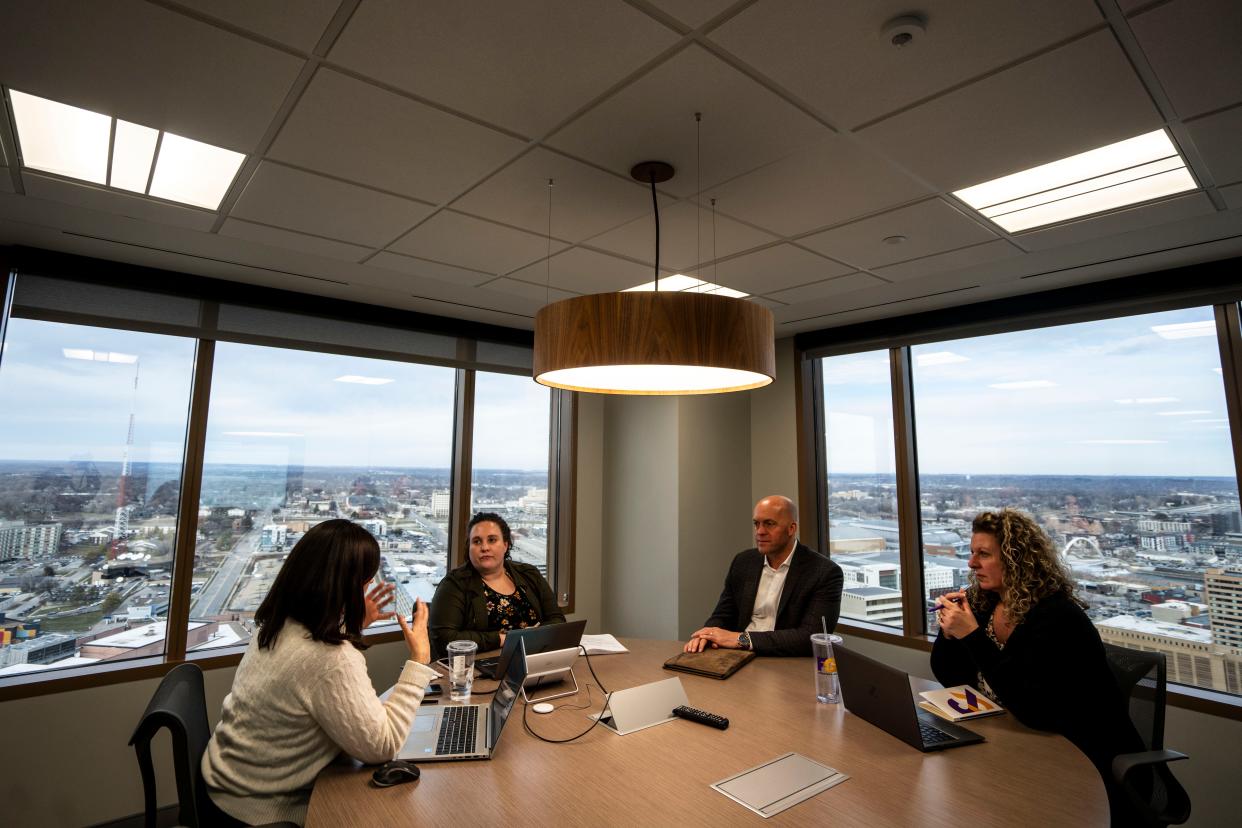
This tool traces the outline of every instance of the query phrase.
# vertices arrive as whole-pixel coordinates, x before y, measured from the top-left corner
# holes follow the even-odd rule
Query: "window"
[[[14,318],[7,325],[0,380],[0,677],[163,653],[178,520],[178,502],[195,343],[193,339]]]
[[[889,352],[884,350],[826,358],[822,362],[828,506],[828,543],[831,556],[844,572],[841,616],[901,628],[902,617],[893,420]]]
[[[85,674],[101,684],[127,680],[152,662],[205,655],[228,660],[251,637],[255,613],[297,539],[314,524],[336,516],[356,521],[373,533],[382,549],[381,574],[410,599],[429,599],[448,569],[458,509],[470,505],[503,511],[518,537],[513,554],[545,571],[563,605],[572,606],[572,499],[559,503],[557,491],[573,492],[573,397],[538,386],[522,375],[532,361],[528,333],[488,327],[480,340],[458,335],[459,324],[433,317],[274,291],[239,292],[235,285],[25,251],[0,300],[0,489],[0,699],[58,690]]]
[[[1228,405],[1221,340],[1241,340],[1235,305],[1179,309],[959,339],[916,343],[908,346],[914,430],[911,446],[917,465],[917,505],[922,594],[900,596],[909,612],[912,601],[926,620],[926,630],[906,630],[911,637],[936,632],[930,608],[937,596],[969,584],[970,521],[979,511],[1012,507],[1028,512],[1042,526],[1073,575],[1087,613],[1106,642],[1165,652],[1172,682],[1238,694],[1235,638],[1242,638],[1233,599],[1242,576],[1242,521]],[[884,514],[904,514],[893,470],[893,447],[870,434],[892,436],[893,393],[880,377],[887,372],[886,352],[872,351],[822,358],[829,544],[834,559],[847,571],[842,617],[876,619],[848,610],[852,567],[863,552],[846,548],[842,531]],[[884,555],[900,569],[895,520]],[[855,602],[879,614],[883,601]]]
[[[199,532],[189,624],[214,623],[217,629],[199,647],[230,646],[249,639],[252,618],[290,549],[309,528],[327,519],[347,517],[374,534],[382,550],[381,574],[409,597],[429,600],[446,571],[455,370],[449,368],[221,342],[216,348],[198,519]]]
[[[548,533],[550,390],[526,377],[480,371],[476,373],[471,486],[471,514],[480,511],[496,512],[505,518],[513,533],[512,559],[534,565],[548,577]]]

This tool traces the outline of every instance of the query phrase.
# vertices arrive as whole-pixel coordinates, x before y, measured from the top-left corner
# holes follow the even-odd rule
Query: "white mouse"
[[[544,714],[552,712],[556,708],[550,703],[544,702],[533,704],[532,709],[535,713]]]

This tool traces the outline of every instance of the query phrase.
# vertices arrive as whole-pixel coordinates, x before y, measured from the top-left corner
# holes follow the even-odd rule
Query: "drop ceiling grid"
[[[479,273],[489,281],[492,274],[510,268],[503,285],[533,301],[537,293],[520,286],[543,281],[546,240],[546,178],[530,175],[536,195],[532,198],[519,191],[527,182],[513,174],[524,170],[523,163],[532,170],[540,165],[529,160],[535,158],[551,166],[583,166],[560,183],[567,188],[574,179],[591,182],[591,194],[554,199],[554,212],[562,208],[575,214],[552,234],[561,241],[579,243],[573,259],[561,258],[563,268],[566,261],[591,262],[605,273],[599,284],[616,282],[621,274],[644,272],[637,281],[649,280],[650,265],[640,266],[636,260],[650,260],[650,230],[642,231],[650,221],[650,196],[623,178],[625,146],[636,154],[659,142],[660,134],[682,139],[682,147],[673,149],[684,157],[687,141],[694,137],[692,118],[683,132],[678,123],[657,124],[644,135],[641,130],[600,130],[617,112],[633,111],[625,97],[652,84],[652,79],[671,78],[667,83],[676,83],[677,73],[668,69],[701,60],[701,70],[711,76],[749,78],[741,86],[758,81],[761,95],[778,109],[788,106],[796,114],[789,122],[818,121],[814,130],[830,137],[832,126],[856,126],[865,122],[865,129],[825,139],[809,150],[804,146],[771,161],[768,156],[757,156],[765,165],[753,172],[728,168],[716,178],[731,177],[717,189],[704,194],[700,225],[708,219],[706,199],[716,195],[718,223],[739,219],[754,238],[736,245],[717,245],[721,283],[729,284],[725,274],[751,255],[759,260],[766,251],[785,246],[804,255],[814,255],[807,248],[807,237],[875,219],[854,231],[901,219],[903,209],[931,198],[946,198],[949,178],[940,170],[931,176],[921,159],[911,162],[899,140],[894,143],[893,131],[917,130],[942,123],[946,113],[963,107],[975,120],[985,119],[981,100],[1016,100],[1032,110],[1024,116],[1036,120],[1047,117],[1047,107],[1032,104],[1029,79],[1066,60],[1066,53],[1093,51],[1090,60],[1076,60],[1076,70],[1087,85],[1102,84],[1100,75],[1120,89],[1124,104],[1103,107],[1103,112],[1082,100],[1064,108],[1076,123],[1089,121],[1087,114],[1107,121],[1107,127],[1086,130],[1092,135],[1077,140],[1094,140],[1095,133],[1118,131],[1131,122],[1148,122],[1148,117],[1140,113],[1144,101],[1150,114],[1150,99],[1133,71],[1108,53],[1118,50],[1108,31],[1099,30],[1098,12],[1090,0],[1059,0],[1048,4],[1012,4],[1029,8],[977,9],[977,13],[960,17],[952,4],[929,2],[927,14],[936,23],[930,30],[943,39],[930,44],[933,50],[944,50],[956,37],[970,44],[951,62],[933,53],[915,79],[927,88],[892,81],[900,76],[902,66],[885,64],[905,58],[886,45],[883,49],[868,45],[865,35],[845,43],[850,48],[837,52],[850,55],[849,49],[860,49],[872,64],[862,72],[866,77],[849,77],[849,84],[820,84],[834,88],[819,91],[841,99],[834,110],[798,84],[823,74],[810,63],[794,58],[792,64],[800,73],[792,75],[780,67],[779,55],[761,48],[764,28],[751,22],[766,15],[796,13],[799,25],[786,27],[792,54],[805,32],[816,32],[812,24],[818,4],[718,4],[704,12],[676,0],[606,4],[604,15],[630,21],[634,30],[653,34],[653,40],[636,45],[643,37],[631,34],[627,43],[609,46],[614,50],[587,86],[581,86],[577,95],[562,94],[555,106],[532,105],[530,91],[510,95],[517,107],[498,100],[502,94],[525,82],[537,93],[544,86],[528,78],[506,78],[475,97],[441,94],[447,88],[476,81],[487,74],[482,64],[449,70],[446,77],[430,78],[431,89],[422,88],[403,75],[410,66],[386,60],[386,49],[364,35],[368,17],[392,13],[370,2],[361,3],[324,62],[311,55],[303,65],[318,66],[315,77],[331,78],[331,74],[352,82],[337,85],[362,90],[358,98],[374,99],[375,104],[370,111],[348,94],[329,100],[328,111],[333,105],[354,105],[374,116],[364,120],[362,129],[342,132],[338,129],[328,147],[307,144],[315,149],[309,156],[292,160],[294,139],[306,130],[297,120],[313,113],[317,98],[304,96],[282,120],[276,110],[281,98],[272,94],[267,121],[252,117],[246,124],[240,115],[220,127],[231,130],[248,129],[252,135],[276,128],[269,159],[284,155],[286,164],[335,184],[318,183],[314,186],[330,189],[348,182],[362,190],[373,190],[386,198],[397,192],[431,203],[426,214],[415,214],[409,224],[398,228],[389,239],[367,232],[366,246],[358,244],[364,227],[348,216],[300,216],[296,198],[275,198],[263,218],[240,224],[241,216],[252,209],[254,202],[246,203],[244,190],[237,203],[242,210],[221,216],[219,223],[233,228],[233,234],[223,232],[228,244],[243,244],[249,256],[254,250],[276,250],[282,243],[307,254],[318,248],[325,256],[344,260],[365,248],[374,268],[340,262],[341,272],[366,282],[359,274],[374,272],[377,280],[395,290],[409,291],[413,284],[392,278],[396,273],[437,281],[436,284],[469,284]],[[159,31],[161,25],[182,33],[176,43],[199,42],[195,55],[171,55],[168,50],[160,52],[173,67],[170,76],[182,77],[186,66],[196,66],[214,57],[212,48],[200,44],[236,41],[220,54],[273,55],[266,70],[248,70],[257,77],[240,77],[236,66],[221,67],[218,73],[236,83],[240,79],[252,86],[280,90],[279,79],[296,73],[296,58],[276,47],[272,40],[304,50],[313,27],[300,21],[296,27],[271,15],[270,9],[246,8],[246,4],[208,2],[206,0],[183,0],[193,7],[192,13],[176,14],[177,3],[161,2],[158,5],[123,0],[117,4],[122,18],[133,24],[136,31]],[[468,172],[421,196],[413,190],[427,184],[417,174],[398,181],[404,160],[401,136],[393,137],[382,129],[367,129],[368,124],[388,125],[390,133],[405,131],[392,127],[393,111],[429,109],[432,120],[468,124],[465,132],[496,133],[507,148],[498,158],[484,159]],[[454,213],[471,214],[484,223],[487,233],[515,240],[508,246],[502,242],[489,251],[496,259],[490,264],[472,256],[449,256],[451,244],[431,251],[419,247],[417,229],[430,224],[433,229],[442,209],[451,204]],[[1229,117],[1214,123],[1217,109],[1197,114],[1187,123],[1196,144],[1201,144],[1205,162],[1219,185],[1230,185],[1232,158],[1221,150],[1240,129]],[[878,262],[867,273],[901,281],[919,281],[918,272],[930,277],[947,260],[968,262],[983,252],[961,253],[958,251],[988,251],[987,257],[1006,251],[1010,241],[975,243],[945,251],[938,249],[899,264]],[[1073,238],[1124,232],[1147,226],[1151,215],[1161,211],[1166,216],[1195,218],[1202,207],[1126,212],[1075,223],[1064,235]],[[982,157],[1005,172],[1013,171],[1016,156],[1053,152],[1014,126],[1009,134],[1026,139]],[[887,2],[867,4],[871,8],[830,11],[830,14],[847,15],[839,19],[836,30],[852,34],[871,30],[871,23],[854,27],[838,25],[848,15],[874,16],[874,29],[891,14],[905,9]],[[1144,15],[1168,14],[1189,6],[1184,0],[1160,4],[1132,5],[1128,12],[1138,11],[1129,19],[1141,41],[1151,37]],[[169,98],[158,79],[141,79],[124,97],[152,108]],[[142,58],[114,45],[107,56],[96,61],[105,65],[109,75],[133,75]],[[533,126],[556,125],[567,113],[577,113],[546,140],[516,140],[514,124],[526,117]],[[1007,44],[996,38],[985,42],[966,33],[987,33],[1002,26],[1026,21],[1029,25]],[[346,156],[359,142],[359,132],[367,138],[364,146],[380,145],[382,160],[371,166]],[[593,149],[590,141],[571,147],[564,139],[577,131],[590,136],[591,129],[618,143],[614,148]],[[941,166],[978,169],[979,153],[962,151],[944,153]],[[364,77],[351,50],[363,42],[373,53],[372,76]],[[558,43],[568,43],[575,24],[571,16],[554,18],[558,28],[549,31]],[[1206,7],[1210,22],[1232,12],[1225,0],[1199,2],[1197,15]],[[661,261],[684,268],[685,248],[696,243],[682,239],[673,245],[681,250],[673,258],[666,252]],[[1195,61],[1185,61],[1172,71],[1163,58],[1151,58],[1163,80],[1163,72],[1196,70]],[[793,284],[780,279],[781,287],[761,286],[767,292],[798,291],[818,283]],[[1011,237],[968,214],[982,231],[1021,243],[1023,236]],[[1229,87],[1230,74],[1224,73],[1210,86],[1217,102],[1223,100],[1219,89]],[[848,267],[872,262],[837,253],[847,270],[823,283],[848,275]],[[693,203],[668,199],[661,208],[667,216]],[[313,13],[321,18],[335,5],[331,0],[317,0]],[[854,168],[871,164],[877,173],[849,179]],[[529,64],[531,54],[550,55],[530,46],[534,41],[519,45]],[[0,55],[0,79],[6,85],[12,82],[6,63]],[[835,152],[848,159],[835,162],[847,168],[838,172],[826,158]],[[865,97],[875,86],[899,98]],[[496,52],[490,59],[503,59],[507,44],[491,44]],[[710,117],[703,126],[704,145],[712,137]],[[567,62],[576,69],[598,69],[575,59]],[[682,162],[678,183],[693,176]],[[825,151],[825,145],[837,141],[850,148]],[[48,75],[63,85],[66,72],[58,70]],[[574,43],[574,48],[589,49],[590,37]],[[208,17],[214,16],[228,24],[213,28]],[[1184,46],[1176,43],[1165,50],[1176,56]],[[599,27],[593,21],[584,24],[598,38]],[[1225,203],[1236,203],[1237,196],[1230,187]],[[367,204],[385,200],[371,195],[361,196]],[[596,190],[612,193],[599,205]],[[808,104],[820,114],[816,118],[807,119]],[[735,139],[738,134],[724,133],[715,136],[723,140]],[[542,136],[537,127],[516,132]],[[702,24],[711,17],[728,12],[707,27]],[[461,16],[470,11],[449,10],[442,13]],[[255,238],[243,241],[232,236],[247,233]],[[708,256],[692,256],[699,268]],[[561,94],[565,85],[542,91]],[[530,237],[539,237],[545,248],[539,249]],[[965,7],[977,7],[983,0],[970,0]],[[256,32],[250,39],[236,27]],[[1009,21],[996,16],[1005,14],[1019,15]],[[548,1],[540,8],[555,9],[557,4]],[[858,239],[865,247],[879,240]],[[424,259],[399,254],[424,253]],[[626,25],[614,26],[618,31],[630,32]],[[30,64],[18,73],[30,76]],[[811,183],[799,190],[799,178]],[[447,172],[431,164],[434,174]],[[279,0],[278,9],[294,0]],[[704,173],[710,175],[704,151]],[[919,261],[926,261],[926,270],[916,266]],[[855,105],[871,106],[878,114]],[[483,21],[495,33],[494,22]],[[914,230],[927,229],[914,221]],[[624,77],[624,84],[608,83]],[[683,223],[694,229],[692,218]],[[112,38],[123,46],[124,37]],[[11,154],[12,145],[0,147]],[[363,217],[376,214],[364,209]],[[21,15],[35,14],[22,8]],[[799,254],[786,252],[785,255],[796,258]],[[122,65],[106,66],[110,60]],[[460,148],[450,145],[446,153]],[[442,268],[434,274],[432,264]],[[686,189],[671,194],[686,195]]]

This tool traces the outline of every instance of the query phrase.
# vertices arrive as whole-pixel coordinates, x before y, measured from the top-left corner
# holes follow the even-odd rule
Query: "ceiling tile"
[[[789,244],[782,244],[722,262],[712,270],[716,277],[711,280],[722,285],[749,293],[766,295],[795,286],[811,283],[850,272],[850,268]]]
[[[745,298],[747,301],[751,301],[773,310],[786,307],[786,304],[769,298],[751,295]]]
[[[222,226],[219,234],[224,236],[258,242],[286,249],[291,249],[338,260],[356,263],[371,252],[371,248],[354,245],[244,221],[229,217]]]
[[[262,162],[231,212],[232,216],[333,239],[375,247],[383,246],[432,212],[433,207],[269,162]]]
[[[659,188],[684,198],[697,191],[697,169],[702,168],[704,189],[772,162],[831,134],[823,125],[702,48],[692,45],[583,115],[550,138],[547,144],[626,176],[635,163],[655,159],[673,164],[678,174]],[[696,164],[696,112],[704,113],[701,130],[701,165]]]
[[[1068,245],[1083,241],[1118,235],[1184,220],[1191,217],[1210,215],[1216,211],[1208,197],[1201,191],[1151,204],[1142,205],[1094,217],[1090,217],[1042,230],[1036,230],[1015,236],[1016,243],[1029,250],[1041,250]]]
[[[180,4],[239,27],[309,53],[317,44],[340,4],[338,0],[265,0],[261,3],[250,0],[179,0]]]
[[[548,241],[545,236],[533,234],[451,211],[446,210],[439,212],[390,247],[394,251],[423,258],[446,262],[481,272],[504,274],[548,255]],[[552,253],[562,250],[568,245],[554,240],[551,245]]]
[[[1238,106],[1185,124],[1195,145],[1206,163],[1216,185],[1225,185],[1242,180],[1242,133],[1242,106]]]
[[[789,289],[768,295],[772,298],[789,305],[796,305],[806,302],[813,301],[863,288],[881,286],[884,282],[871,275],[863,273],[855,273]]]
[[[494,277],[490,274],[393,253],[386,251],[381,251],[368,261],[367,265],[419,277],[471,286],[481,285]]]
[[[868,127],[859,135],[912,171],[946,190],[955,190],[1152,131],[1163,125],[1160,116],[1111,33],[1104,31],[1082,39]]]
[[[270,124],[304,62],[291,55],[149,3],[127,0],[105,3],[49,2],[5,4],[1,28],[11,33],[0,55],[0,75],[6,86],[241,152],[252,151]]]
[[[718,210],[787,237],[837,223],[926,195],[928,190],[886,162],[842,137],[832,137],[818,145],[707,191],[703,201],[715,196]]]
[[[154,223],[206,231],[212,227],[218,215],[213,212],[183,207],[151,199],[145,196],[98,188],[93,185],[44,176],[25,170],[22,174],[23,185],[27,196],[86,208],[92,210]]]
[[[933,199],[873,216],[798,240],[798,244],[858,267],[868,269],[983,242],[996,238],[995,234],[942,200]],[[885,243],[885,238],[905,237],[900,243]]]
[[[482,178],[485,174],[522,151],[526,144],[503,134],[328,69],[318,71],[269,152],[269,157],[438,204],[448,200]]]
[[[876,274],[891,281],[908,281],[973,266],[1022,256],[1024,252],[1006,240],[999,239],[989,242],[874,269]]]
[[[1219,191],[1225,200],[1227,206],[1232,210],[1238,210],[1242,209],[1242,183],[1237,184],[1222,188]]]
[[[711,33],[709,37],[813,106],[839,127],[852,128],[1041,50],[1103,22],[1095,4],[1089,0],[1061,0],[1033,3],[961,0],[922,3],[928,31],[904,48],[896,48],[882,33],[883,25],[895,16],[911,14],[909,4],[896,2],[828,3],[815,0],[756,3]]]
[[[493,290],[546,304],[577,296],[577,294],[527,282],[508,278],[499,278],[482,286],[488,290]]]
[[[1239,46],[1239,36],[1242,32],[1242,4],[1234,0],[1175,0],[1130,18],[1130,26],[1179,116],[1185,118],[1242,101],[1242,50]]]
[[[577,0],[540,0],[520,3],[440,3],[366,2],[357,10],[328,56],[333,62],[444,105],[530,137],[541,136],[674,43],[677,35],[624,2],[582,3]]]
[[[683,273],[700,263],[774,242],[777,237],[723,216],[717,216],[715,220],[716,239],[713,247],[712,212],[694,206],[691,202],[680,202],[660,211],[661,233],[661,263]],[[655,231],[653,217],[644,216],[589,240],[588,245],[647,262],[654,262]],[[695,217],[699,219],[696,235]]]
[[[571,249],[553,256],[550,262],[550,285],[581,294],[590,294],[623,290],[651,280],[654,274],[649,266],[638,264],[601,253],[580,248]],[[549,285],[548,264],[541,260],[508,276],[512,278],[534,284]]]
[[[695,28],[710,20],[734,4],[734,0],[652,0],[651,4],[690,27]]]
[[[516,161],[455,202],[453,206],[458,210],[520,228],[542,236],[546,231],[548,215],[548,180],[553,179],[555,184],[552,194],[552,237],[578,242],[651,212],[651,198],[649,189],[545,149],[536,149]]]

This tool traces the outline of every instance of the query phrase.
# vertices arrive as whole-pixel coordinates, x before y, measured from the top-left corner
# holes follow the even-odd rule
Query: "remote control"
[[[721,716],[683,705],[676,708],[671,712],[675,716],[722,730],[727,729],[729,725],[728,719]]]

